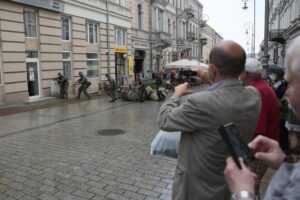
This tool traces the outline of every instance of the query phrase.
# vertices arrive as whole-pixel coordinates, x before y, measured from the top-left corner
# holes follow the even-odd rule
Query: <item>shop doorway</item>
[[[136,50],[134,54],[134,62],[135,60],[134,72],[136,77],[136,74],[145,72],[143,70],[143,66],[145,55],[145,51],[137,50]]]
[[[27,78],[27,83],[28,87],[29,99],[38,98],[40,97],[40,89],[39,78],[38,59],[38,52],[36,51],[26,51],[26,60]]]
[[[115,70],[116,81],[117,85],[123,85],[123,80],[125,76],[125,61],[124,54],[122,53],[116,53],[115,56],[116,69]]]

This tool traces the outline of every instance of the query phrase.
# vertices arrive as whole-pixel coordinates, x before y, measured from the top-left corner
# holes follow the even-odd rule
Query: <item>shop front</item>
[[[135,48],[134,55],[134,72],[135,76],[142,73],[145,75],[148,69],[150,71],[149,66],[147,66],[148,62],[147,61],[147,52],[149,49],[149,43],[140,41],[134,41],[133,44],[134,50]]]
[[[119,86],[124,84],[123,81],[126,77],[126,73],[125,66],[127,55],[127,49],[123,47],[116,47],[114,48],[115,56],[115,72],[116,82]]]

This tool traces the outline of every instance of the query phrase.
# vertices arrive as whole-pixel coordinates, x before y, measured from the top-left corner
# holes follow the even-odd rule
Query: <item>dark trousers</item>
[[[78,98],[80,98],[82,91],[89,99],[90,97],[90,96],[87,91],[87,90],[89,86],[90,85],[85,84],[83,85],[81,85],[78,90]]]
[[[66,98],[67,100],[68,96],[68,89],[69,85],[67,84],[63,84],[65,85],[60,85],[60,92],[61,98]]]

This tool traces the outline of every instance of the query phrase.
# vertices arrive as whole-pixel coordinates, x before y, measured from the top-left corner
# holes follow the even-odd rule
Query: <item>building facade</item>
[[[271,0],[269,10],[269,46],[268,53],[270,57],[269,60],[269,64],[275,64],[280,66],[284,66],[284,61],[286,50],[290,45],[293,39],[299,35],[300,35],[300,0]]]
[[[204,63],[208,63],[209,61],[209,54],[211,50],[214,46],[216,44],[223,40],[222,36],[215,31],[210,25],[206,24],[207,25],[203,27],[202,34],[203,38],[205,38],[205,42],[203,48],[202,59],[200,60]]]
[[[58,73],[62,72],[69,80],[70,84],[69,91],[70,96],[77,96],[77,87],[73,85],[78,78],[78,72],[83,72],[92,84],[90,88],[90,93],[97,93],[99,81],[103,79],[105,74],[109,74],[116,79],[118,85],[124,85],[126,80],[132,80],[137,73],[145,74],[149,70],[156,72],[163,70],[165,64],[183,58],[208,60],[206,56],[217,40],[215,32],[202,18],[203,5],[197,0],[66,0],[0,0],[0,103],[10,104],[23,102],[29,100],[51,96],[51,86]]]
[[[75,1],[69,0],[60,1],[54,0],[0,0],[0,32],[1,36],[0,41],[1,45],[0,54],[1,77],[0,92],[0,102],[9,104],[25,101],[29,99],[47,97],[51,95],[51,80],[57,77],[58,72],[62,72],[70,81],[69,94],[76,95],[77,88],[72,85],[77,80],[79,72],[83,72],[89,79],[92,83],[90,90],[92,93],[98,91],[98,82],[107,72],[121,82],[121,77],[128,73],[128,60],[132,59],[131,24],[131,14],[129,1],[119,0],[103,1],[105,0],[79,0]]]

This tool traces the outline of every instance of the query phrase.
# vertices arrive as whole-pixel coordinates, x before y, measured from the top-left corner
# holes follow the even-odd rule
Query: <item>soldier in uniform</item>
[[[89,82],[88,80],[83,74],[82,72],[79,72],[80,79],[75,82],[75,84],[78,83],[76,84],[81,84],[81,85],[78,89],[78,98],[80,98],[81,94],[82,91],[89,99],[91,98],[87,91],[88,88],[91,84],[90,80]]]
[[[68,98],[68,91],[69,83],[67,78],[65,77],[60,73],[58,73],[58,77],[55,79],[60,86],[60,94],[61,98],[69,99]]]
[[[114,79],[108,74],[105,75],[109,83],[108,94],[111,98],[111,101],[109,102],[113,102],[117,100],[116,96],[115,92],[116,94],[116,83]]]

